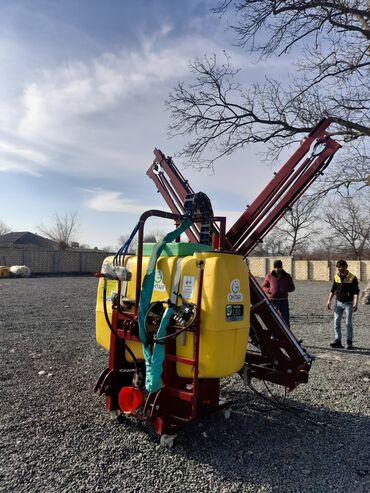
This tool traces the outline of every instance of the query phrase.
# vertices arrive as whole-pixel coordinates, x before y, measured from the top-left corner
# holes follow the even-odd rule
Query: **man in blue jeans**
[[[329,345],[334,348],[343,348],[341,340],[341,323],[343,312],[346,316],[347,336],[347,349],[353,349],[352,341],[353,339],[352,313],[358,310],[358,299],[359,289],[357,277],[348,271],[348,263],[344,260],[339,260],[336,264],[337,270],[327,303],[327,309],[331,310],[331,302],[335,294],[336,298],[334,313],[334,323],[335,341]]]
[[[275,307],[280,313],[282,317],[285,321],[288,327],[290,327],[290,319],[289,310],[288,293],[293,292],[295,288],[292,278],[283,268],[283,264],[281,260],[275,260],[273,264],[274,270],[267,274],[262,285],[262,289]]]

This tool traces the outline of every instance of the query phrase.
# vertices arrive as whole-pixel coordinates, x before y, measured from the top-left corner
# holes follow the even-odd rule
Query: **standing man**
[[[347,339],[347,349],[353,349],[352,341],[353,337],[352,312],[357,311],[359,290],[358,281],[357,277],[348,271],[348,263],[344,260],[339,260],[336,265],[337,270],[327,303],[327,309],[331,310],[331,302],[335,293],[336,299],[334,310],[334,323],[335,341],[329,345],[334,348],[343,348],[341,340],[341,320],[344,311],[346,315]]]
[[[288,299],[288,293],[294,291],[295,287],[291,276],[283,268],[282,260],[275,260],[273,266],[274,267],[273,271],[267,274],[262,285],[262,288],[272,303],[278,310],[288,326],[290,328],[289,306]]]

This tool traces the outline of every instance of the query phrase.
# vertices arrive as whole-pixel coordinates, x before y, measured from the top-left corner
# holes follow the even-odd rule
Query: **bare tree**
[[[340,197],[338,199],[329,201],[323,219],[329,226],[333,233],[337,238],[341,247],[349,249],[351,254],[358,260],[362,259],[364,251],[370,244],[370,193],[367,191],[352,196]]]
[[[0,220],[0,236],[8,233],[12,231],[11,230],[8,226],[4,221]]]
[[[269,233],[264,237],[262,241],[258,242],[252,252],[252,256],[269,256],[286,255],[286,248],[284,242],[284,237],[275,229]]]
[[[316,212],[320,198],[315,196],[304,196],[297,200],[293,205],[285,214],[275,228],[284,239],[285,247],[289,256],[295,253],[302,253],[307,252],[310,244],[319,233],[318,218]]]
[[[323,236],[319,237],[319,240],[315,243],[311,252],[311,258],[318,259],[325,259],[331,261],[337,258],[338,254],[341,250],[342,240],[335,235],[327,231]]]
[[[149,243],[155,243],[165,236],[165,234],[161,231],[159,230],[155,230],[157,231],[150,231],[144,235],[143,241]],[[128,240],[129,236],[128,234],[122,234],[118,239],[119,244],[120,246],[122,245]],[[135,251],[137,247],[137,236],[135,236],[131,243],[130,248],[131,251]]]
[[[120,235],[117,241],[118,241],[119,247],[120,247],[125,244],[128,239],[129,239],[129,234],[124,234]],[[130,251],[135,251],[135,250],[137,246],[137,236],[135,236],[131,242],[130,247]]]
[[[74,237],[79,229],[77,211],[69,211],[62,214],[55,212],[53,216],[53,223],[49,226],[44,226],[42,223],[37,226],[38,231],[48,238],[58,244],[60,249],[65,249],[69,247],[74,240]]]
[[[299,141],[326,113],[334,123],[330,131],[338,138],[351,143],[350,159],[348,155],[337,177],[330,176],[330,186],[337,180],[336,187],[353,181],[363,185],[370,170],[365,141],[365,137],[370,135],[369,116],[369,66],[370,14],[367,0],[310,1],[306,0],[225,0],[214,11],[218,13],[235,12],[236,24],[232,26],[236,34],[238,44],[263,58],[292,53],[297,61],[288,82],[281,82],[267,77],[263,83],[255,83],[243,89],[238,82],[238,69],[232,68],[229,57],[225,54],[224,62],[219,63],[215,55],[194,60],[189,66],[193,76],[193,83],[180,82],[169,96],[167,104],[173,119],[168,131],[172,135],[189,135],[193,138],[180,154],[188,159],[190,164],[198,166],[212,166],[215,160],[249,144],[265,143],[268,157],[275,160],[287,145]]]

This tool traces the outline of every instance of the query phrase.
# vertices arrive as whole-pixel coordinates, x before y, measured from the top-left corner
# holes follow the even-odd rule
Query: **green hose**
[[[146,314],[148,312],[153,292],[156,264],[157,260],[167,243],[169,243],[173,241],[192,225],[192,221],[186,218],[181,225],[173,231],[168,234],[154,246],[142,285],[138,310],[139,336],[142,345],[146,368],[146,382],[145,387],[148,392],[154,392],[160,389],[161,385],[161,380],[162,368],[164,357],[164,345],[154,343],[153,352],[152,352],[147,340],[144,326]],[[165,311],[161,321],[158,333],[158,338],[162,337],[165,333],[170,319],[173,313],[173,309],[169,306]]]

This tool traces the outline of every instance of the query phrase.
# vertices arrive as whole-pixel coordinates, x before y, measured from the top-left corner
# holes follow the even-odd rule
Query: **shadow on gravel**
[[[46,279],[44,280],[55,278],[53,279],[72,278],[90,278],[94,277],[94,273],[77,273],[79,272],[73,273],[47,273],[35,274],[31,274],[30,279]]]
[[[249,397],[242,403],[239,392],[228,392],[227,398],[236,400],[230,420],[225,420],[221,414],[213,416],[194,427],[185,428],[179,435],[175,450],[176,455],[188,457],[199,463],[205,463],[216,472],[235,485],[239,486],[250,484],[262,489],[266,487],[276,491],[327,491],[335,487],[335,491],[368,491],[370,476],[369,448],[370,428],[370,417],[331,411],[325,408],[315,408],[310,406],[298,407],[287,399],[286,404],[290,409],[278,409]]]
[[[320,321],[327,321],[330,317],[330,321],[333,315],[325,313],[323,314],[319,314],[315,312],[310,313],[306,312],[305,314],[299,315],[295,314],[290,316],[290,319],[295,321],[297,324],[301,322],[305,322],[308,320],[314,320],[315,322]]]
[[[325,351],[336,353],[356,354],[366,356],[370,356],[370,348],[362,347],[358,347],[354,346],[354,348],[349,350],[350,349],[342,349],[336,348],[326,347],[311,345],[305,345],[306,349],[324,350]]]
[[[173,450],[157,448],[157,454],[180,464],[188,463],[183,485],[187,484],[186,474],[193,469],[198,473],[199,467],[203,471],[205,482],[209,481],[209,491],[213,491],[212,477],[222,478],[223,484],[229,484],[227,492],[249,491],[248,485],[252,487],[251,491],[267,491],[298,492],[319,491],[354,492],[368,492],[370,484],[370,458],[368,445],[370,437],[370,417],[345,413],[298,403],[292,400],[268,402],[251,393],[228,390],[224,396],[233,401],[231,418],[227,421],[220,412],[196,424],[184,428],[179,432]],[[129,419],[122,418],[120,425],[124,431],[144,433],[152,445],[159,440],[152,431]]]

